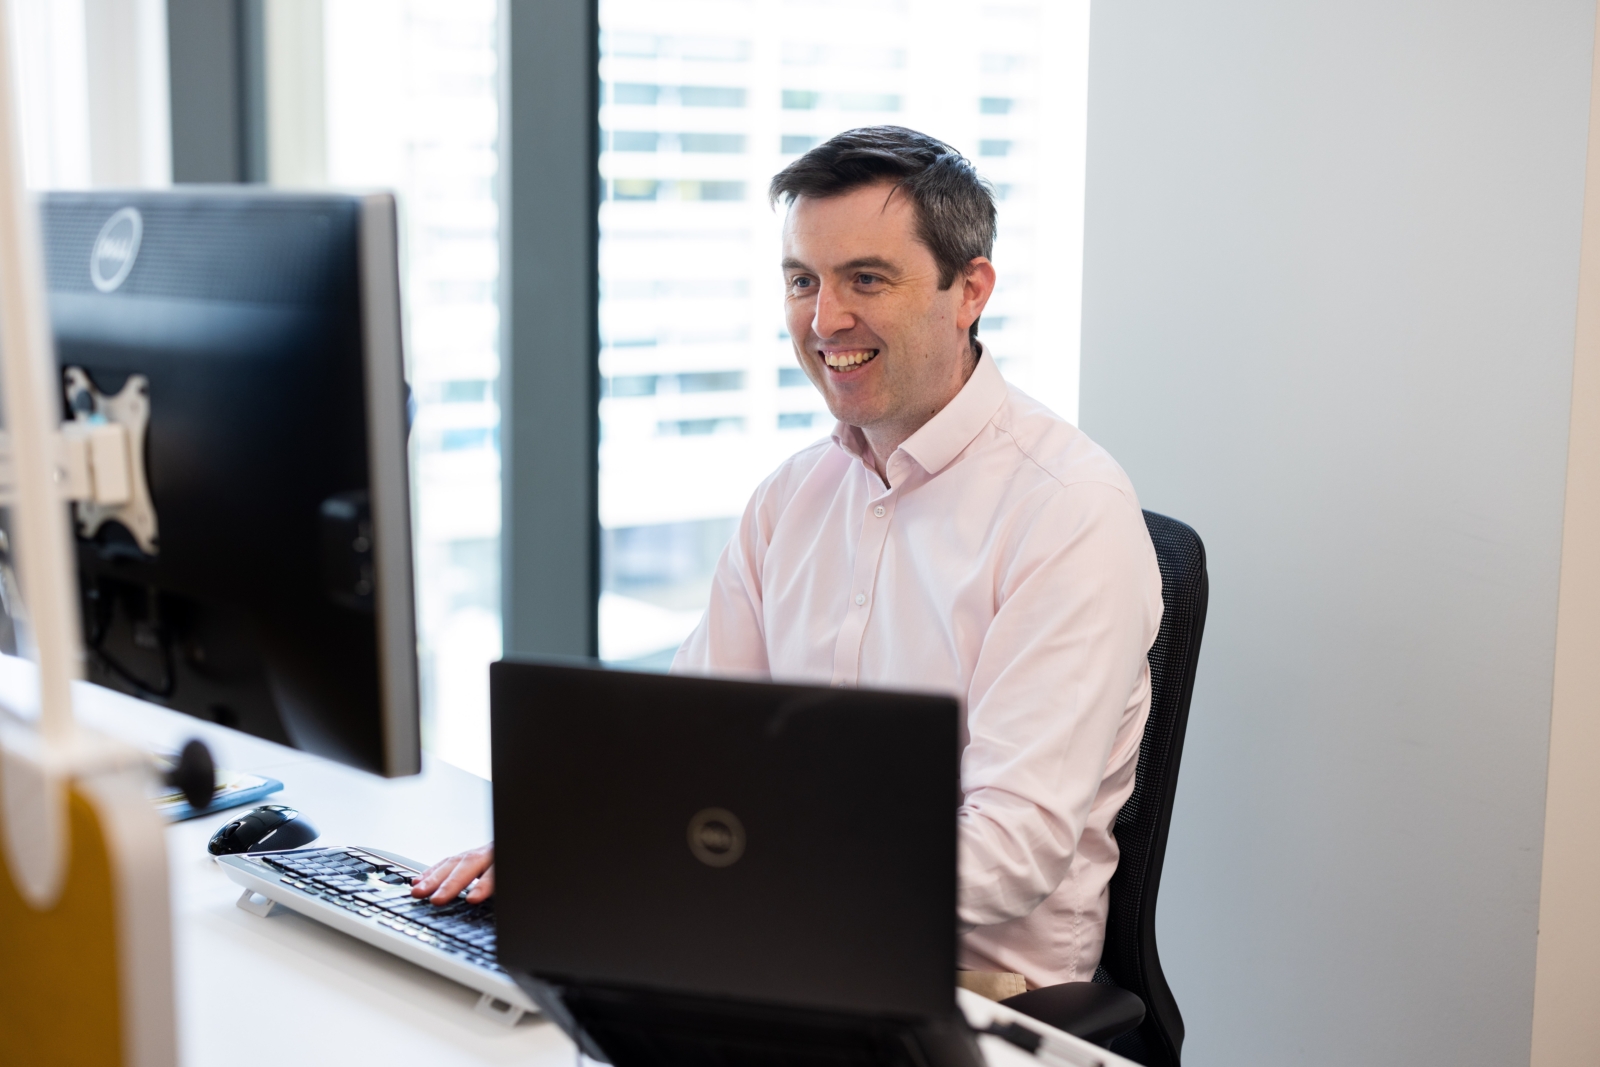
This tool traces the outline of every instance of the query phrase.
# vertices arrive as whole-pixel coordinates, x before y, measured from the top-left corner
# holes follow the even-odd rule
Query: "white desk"
[[[204,848],[212,833],[239,811],[173,824],[167,834],[174,918],[180,1045],[187,1067],[280,1067],[290,1042],[300,1062],[319,1064],[403,1062],[438,1067],[461,1064],[574,1065],[575,1049],[555,1025],[533,1017],[510,1029],[473,1011],[478,994],[282,908],[265,920],[235,907],[240,889],[223,875]],[[149,749],[176,750],[188,737],[202,737],[222,767],[279,778],[286,789],[269,799],[296,807],[323,833],[319,843],[372,845],[428,862],[491,837],[490,783],[449,765],[427,760],[421,776],[389,781],[92,686],[81,685],[76,698],[79,721]],[[13,708],[32,706],[32,680],[27,666],[0,656],[0,701]],[[1041,1061],[987,1035],[980,1039],[992,1067],[1039,1067]],[[1093,1049],[1107,1067],[1130,1062]]]

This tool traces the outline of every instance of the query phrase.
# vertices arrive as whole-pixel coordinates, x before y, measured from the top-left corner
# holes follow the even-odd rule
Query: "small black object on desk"
[[[207,850],[213,855],[229,855],[250,852],[286,851],[302,847],[317,839],[319,833],[311,823],[296,810],[282,805],[263,805],[224,825],[210,840]]]
[[[185,744],[174,766],[164,774],[163,779],[166,785],[181,791],[191,808],[197,811],[209,807],[216,793],[216,772],[213,757],[205,744],[197,739],[192,739]]]

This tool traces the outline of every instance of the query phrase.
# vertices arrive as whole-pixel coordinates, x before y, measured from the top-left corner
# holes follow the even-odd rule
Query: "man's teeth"
[[[860,350],[828,351],[823,352],[825,363],[831,368],[842,369],[862,364],[873,358],[877,353],[877,349],[858,349]]]

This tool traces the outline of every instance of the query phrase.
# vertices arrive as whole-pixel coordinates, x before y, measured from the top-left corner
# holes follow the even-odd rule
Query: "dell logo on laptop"
[[[94,244],[90,259],[90,276],[95,288],[104,293],[111,293],[122,284],[131,270],[138,252],[142,235],[142,217],[137,209],[130,206],[117,211],[104,224]]]
[[[708,808],[695,814],[688,824],[688,843],[690,851],[703,863],[712,867],[728,867],[742,856],[745,846],[745,831],[738,818],[726,809]]]

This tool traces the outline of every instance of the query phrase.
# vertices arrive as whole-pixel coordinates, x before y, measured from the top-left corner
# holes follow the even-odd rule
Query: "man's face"
[[[987,260],[975,260],[977,278],[958,276],[948,289],[939,290],[939,270],[931,252],[917,237],[915,207],[887,182],[822,199],[799,197],[790,207],[782,234],[787,323],[800,364],[822,393],[834,417],[848,424],[902,440],[936,413],[960,390],[972,368],[967,328],[978,318],[993,286],[994,274]]]

